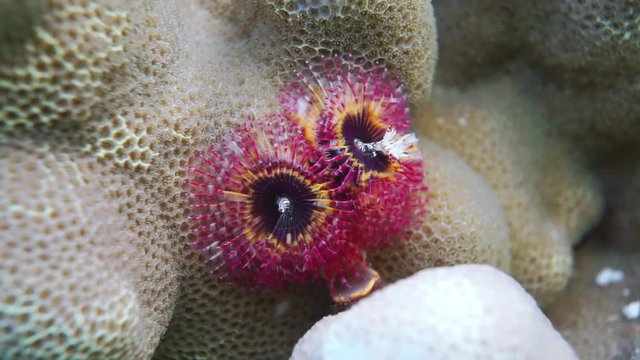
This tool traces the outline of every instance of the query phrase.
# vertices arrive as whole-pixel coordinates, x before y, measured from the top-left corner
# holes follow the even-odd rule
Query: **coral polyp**
[[[223,276],[252,285],[278,287],[288,284],[324,279],[330,282],[342,278],[364,264],[364,255],[351,241],[354,202],[334,189],[331,179],[322,177],[324,157],[305,138],[299,125],[295,121],[275,115],[264,119],[250,119],[242,123],[217,146],[213,145],[204,152],[198,152],[188,168],[190,176],[186,182],[191,212],[190,218],[196,238],[190,245],[205,252],[213,266]]]

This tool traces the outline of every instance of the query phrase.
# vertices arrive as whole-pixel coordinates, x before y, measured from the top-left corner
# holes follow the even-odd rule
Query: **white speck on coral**
[[[623,271],[605,267],[598,273],[595,279],[596,284],[601,287],[605,287],[611,284],[617,283],[621,283],[624,279],[624,275]]]
[[[289,309],[290,305],[288,300],[283,300],[276,305],[275,310],[275,315],[279,317],[284,315]]]
[[[463,117],[459,117],[461,118],[458,118],[458,123],[459,125],[464,127],[465,126],[469,123],[468,122],[467,118]]]
[[[629,297],[631,294],[631,290],[628,288],[624,288],[622,292],[622,295],[625,297]]]
[[[640,318],[640,301],[637,300],[628,304],[622,309],[622,313],[625,317],[626,319],[633,320]]]

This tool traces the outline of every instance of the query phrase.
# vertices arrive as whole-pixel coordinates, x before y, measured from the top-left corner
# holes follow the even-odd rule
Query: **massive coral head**
[[[212,145],[204,152],[198,152],[188,168],[189,177],[186,181],[191,212],[190,218],[196,239],[190,245],[205,252],[212,265],[221,275],[250,285],[280,287],[286,284],[332,278],[341,273],[346,273],[363,261],[363,254],[350,242],[352,229],[351,220],[354,210],[354,202],[333,189],[331,180],[322,177],[323,157],[305,138],[299,125],[286,117],[276,115],[258,120],[250,119],[242,123],[220,143]]]

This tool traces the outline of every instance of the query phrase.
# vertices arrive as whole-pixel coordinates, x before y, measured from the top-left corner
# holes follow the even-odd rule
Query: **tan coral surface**
[[[571,245],[598,220],[602,206],[602,200],[596,183],[588,172],[582,169],[578,159],[558,141],[548,137],[547,122],[539,105],[526,97],[517,82],[504,78],[499,78],[463,91],[441,89],[434,92],[433,101],[426,114],[416,123],[420,133],[444,146],[452,149],[486,180],[490,187],[496,192],[508,220],[511,234],[511,273],[542,303],[547,302],[566,286],[572,267]]]
[[[112,9],[99,2],[93,3],[50,1],[46,5],[46,13],[33,29],[33,34],[15,56],[3,60],[0,64],[0,105],[0,117],[3,121],[1,128],[5,137],[35,129],[46,130],[52,127],[67,125],[88,120],[101,109],[100,105],[109,94],[113,86],[110,82],[118,77],[113,75],[123,64],[123,39],[129,28],[127,12]]]
[[[437,0],[433,2],[438,21],[439,43],[441,51],[436,78],[449,85],[464,86],[476,80],[488,79],[515,64],[524,64],[528,71],[534,70],[545,86],[540,90],[549,108],[554,124],[554,131],[572,140],[589,157],[603,162],[619,153],[633,151],[636,158],[640,151],[639,138],[640,66],[638,59],[640,48],[640,3],[630,0],[596,0],[512,1]]]
[[[613,74],[638,73],[640,66],[637,56],[640,51],[640,4],[634,1],[624,0],[558,0],[542,2],[523,1],[515,7],[519,24],[528,35],[530,56],[534,57],[548,68],[564,75],[576,75],[580,77],[598,77],[601,81]]]
[[[3,210],[0,214],[0,289],[0,348],[5,359],[44,358],[71,358],[81,356],[97,358],[143,358],[154,350],[169,321],[177,285],[175,270],[166,249],[148,244],[127,225],[127,213],[121,211],[125,204],[120,197],[131,181],[113,174],[92,158],[73,156],[39,144],[25,144],[0,148],[0,206]]]
[[[509,270],[544,304],[563,289],[572,271],[572,248],[598,219],[603,205],[597,182],[574,149],[563,138],[549,137],[552,132],[591,145],[602,155],[606,144],[634,146],[637,136],[638,73],[632,60],[637,48],[635,28],[637,9],[631,2],[562,1],[553,9],[544,4],[464,7],[465,0],[441,3],[444,48],[449,74],[471,67],[450,78],[470,86],[459,90],[439,89],[425,115],[422,107],[429,97],[437,52],[434,14],[429,0],[392,1],[189,0],[185,1],[63,0],[12,2],[0,0],[0,12],[12,20],[0,23],[0,169],[0,251],[2,282],[0,305],[0,348],[9,358],[60,357],[87,354],[98,358],[159,359],[194,358],[246,359],[285,358],[299,336],[330,309],[325,289],[302,288],[285,294],[246,289],[218,282],[200,255],[185,248],[190,236],[183,191],[184,166],[195,151],[219,140],[239,120],[278,111],[278,87],[296,71],[318,70],[323,56],[342,56],[362,67],[382,63],[404,84],[421,133],[432,206],[420,229],[412,231],[407,242],[369,256],[389,282],[409,275],[423,267],[481,261]],[[513,41],[521,39],[535,50],[539,28],[550,24],[569,34],[551,33],[555,45],[530,60],[542,71],[588,73],[586,82],[575,81],[580,77],[544,78],[540,103],[515,80],[491,77],[497,63],[521,55]],[[570,15],[567,24],[562,23],[548,12]],[[573,40],[568,53],[562,53],[562,43]],[[520,18],[534,5],[531,19]],[[617,76],[615,63],[624,65]],[[627,15],[617,22],[622,8]]]
[[[33,223],[15,219],[9,213],[15,207],[1,207],[3,237],[17,226],[29,236],[2,242],[2,257],[15,259],[5,263],[12,277],[16,294],[0,302],[3,339],[16,356],[52,356],[90,352],[99,357],[150,358],[285,358],[298,337],[318,318],[329,311],[325,297],[315,294],[323,289],[284,294],[255,291],[219,283],[199,254],[186,249],[189,236],[183,190],[184,166],[194,151],[216,141],[240,119],[277,111],[278,75],[283,70],[267,58],[272,46],[280,41],[280,49],[289,49],[296,28],[282,27],[283,14],[276,11],[278,4],[249,0],[240,2],[216,1],[75,1],[51,0],[22,50],[24,56],[0,62],[0,147],[5,155],[3,167],[17,169],[19,176],[6,177],[2,200],[20,204],[28,201],[55,202],[58,197],[71,196],[70,205],[60,201],[56,219],[44,216]],[[340,13],[322,19],[302,17],[298,36],[316,40],[332,51],[358,54],[367,62],[399,63],[407,86],[416,99],[428,93],[435,59],[435,31],[429,2],[413,1],[404,3],[381,2],[369,9],[353,9],[348,19],[353,20],[354,31],[364,24],[381,29],[374,42],[363,42],[354,50],[344,40],[332,39],[336,25],[347,21]],[[22,157],[37,163],[45,156],[47,172],[20,173]],[[55,267],[60,262],[74,267],[58,275],[39,270],[31,277],[33,267]],[[79,235],[57,233],[58,219],[78,227]],[[62,253],[62,258],[33,251],[43,242]],[[66,167],[76,167],[88,183],[74,183]],[[69,332],[51,339],[43,329],[50,325]],[[40,184],[55,183],[61,190],[37,194]],[[297,70],[307,69],[303,54],[295,53]],[[44,322],[23,314],[35,308]],[[46,321],[64,321],[68,315],[73,321],[60,325]],[[34,137],[43,144],[35,146],[28,138]],[[399,15],[411,12],[411,22]],[[83,322],[77,315],[96,320]],[[380,53],[374,50],[386,43]],[[50,305],[49,295],[56,297]]]
[[[452,151],[441,147],[432,141],[424,140],[419,143],[425,162],[426,183],[429,187],[428,195],[429,201],[427,213],[420,228],[409,231],[405,239],[371,254],[370,259],[375,269],[379,270],[384,280],[389,282],[404,278],[423,268],[470,263],[489,264],[508,272],[511,264],[509,229],[505,215],[495,194],[480,176]]]
[[[509,2],[497,0],[435,0],[433,4],[435,15],[437,19],[439,54],[436,76],[439,83],[454,84],[463,84],[469,82],[473,79],[485,76],[499,64],[505,62],[516,53],[522,42],[515,22],[514,9]]]
[[[277,38],[271,38],[271,42],[261,46],[260,56],[275,67],[285,78],[291,75],[291,70],[298,69],[308,61],[314,66],[320,66],[322,56],[347,56],[354,63],[367,68],[377,63],[387,66],[394,74],[398,75],[405,87],[410,100],[414,104],[424,102],[429,96],[437,55],[435,20],[430,2],[418,1],[377,0],[373,1],[319,1],[267,0],[273,7],[278,17],[269,20],[268,26],[277,28]]]
[[[32,36],[35,25],[41,21],[41,17],[44,9],[44,2],[41,0],[26,0],[22,1],[6,0],[0,0],[0,14],[3,14],[3,20],[0,24],[0,62],[15,56],[21,51],[24,42],[28,40]]]

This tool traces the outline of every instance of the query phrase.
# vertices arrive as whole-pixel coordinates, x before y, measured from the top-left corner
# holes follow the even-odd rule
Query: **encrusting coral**
[[[586,84],[576,84],[566,81],[549,82],[544,87],[542,91],[544,98],[548,105],[550,117],[554,119],[555,126],[555,132],[568,138],[596,162],[607,164],[609,159],[614,158],[621,153],[629,154],[628,158],[637,158],[640,153],[640,146],[637,140],[640,136],[640,130],[637,125],[640,121],[640,73],[631,72],[618,76],[602,76],[590,81]]]
[[[588,160],[587,167],[562,161],[563,156],[544,156],[544,174],[539,191],[550,219],[557,223],[567,223],[567,239],[577,242],[586,228],[580,223],[591,218],[568,210],[581,208],[578,193],[588,194],[590,186],[571,187],[570,183],[591,173],[598,175],[606,202],[606,210],[599,233],[607,247],[594,247],[589,244],[579,245],[575,279],[548,309],[550,316],[575,347],[581,359],[635,358],[640,350],[636,322],[619,321],[617,313],[622,305],[623,289],[601,289],[593,285],[593,275],[604,266],[615,266],[625,270],[625,284],[637,283],[637,271],[623,258],[634,259],[635,255],[628,252],[638,250],[636,231],[639,211],[637,196],[640,123],[640,63],[637,58],[640,47],[640,7],[637,2],[621,0],[560,0],[540,2],[523,1],[501,2],[499,6],[490,6],[488,2],[435,0],[434,9],[438,23],[440,55],[436,79],[462,89],[469,87],[476,89],[499,74],[520,77],[524,73],[532,77],[525,82],[525,96],[538,98],[535,111],[542,110],[547,121],[545,133],[555,137],[567,147],[562,152],[582,155]],[[467,21],[458,21],[469,17],[469,9],[476,10],[479,5],[487,12],[477,12]],[[465,43],[458,42],[460,33],[464,35]],[[491,29],[509,29],[500,33]],[[556,183],[566,183],[563,190]],[[500,61],[482,61],[493,58]],[[580,182],[584,185],[594,181]]]
[[[465,91],[435,89],[431,104],[422,118],[415,120],[419,133],[453,150],[484,178],[497,195],[509,222],[511,251],[511,272],[540,302],[545,303],[565,287],[571,273],[572,265],[571,247],[599,218],[602,207],[602,199],[595,181],[587,171],[581,168],[579,161],[562,143],[548,136],[548,124],[539,105],[526,97],[516,81],[505,78],[499,78],[471,87]]]
[[[618,0],[563,0],[550,2],[523,2],[524,6],[519,8],[517,19],[527,34],[527,57],[533,59],[544,72],[548,72],[550,83],[544,90],[558,132],[564,134],[598,160],[603,161],[617,151],[632,151],[637,155],[640,151],[637,140],[640,136],[640,130],[637,125],[640,120],[640,62],[637,57],[640,52],[640,5],[634,1]]]
[[[41,19],[44,8],[44,3],[39,0],[26,0],[24,1],[0,0],[0,14],[3,14],[3,20],[0,26],[0,62],[13,57],[22,50],[24,42],[28,40],[33,34],[34,27]]]
[[[85,356],[99,358],[142,358],[153,351],[170,320],[170,314],[178,284],[175,264],[167,247],[150,246],[128,226],[124,198],[131,187],[131,180],[109,172],[108,168],[91,157],[73,156],[56,147],[31,143],[23,143],[19,146],[0,146],[0,203],[3,210],[0,214],[0,288],[0,347],[4,359],[13,359]]]
[[[637,60],[640,47],[640,7],[635,1],[617,0],[563,0],[539,2],[523,1],[502,2],[490,1],[479,2],[466,0],[446,1],[434,1],[435,14],[438,19],[440,54],[437,78],[449,85],[466,85],[474,81],[490,77],[504,69],[505,62],[525,63],[527,67],[537,71],[544,84],[541,92],[549,108],[549,118],[553,119],[554,131],[570,139],[595,160],[604,161],[616,152],[633,150],[637,156],[640,149],[636,140],[640,134],[637,126],[640,100],[640,64]]]
[[[123,86],[112,82],[119,80],[115,75],[123,65],[124,40],[129,24],[125,11],[111,9],[98,3],[84,4],[80,1],[76,4],[57,1],[45,3],[46,13],[32,28],[21,49],[5,48],[8,44],[0,44],[0,51],[4,54],[12,52],[15,56],[9,57],[3,55],[0,67],[0,97],[3,138],[37,130],[45,132],[57,127],[68,128],[91,119],[104,110],[103,103],[112,96],[114,86]]]
[[[451,84],[467,83],[476,78],[481,77],[501,63],[505,62],[517,52],[521,44],[511,3],[498,0],[471,1],[465,0],[437,0],[432,3],[437,19],[439,54],[436,76],[438,83]]]
[[[565,360],[578,359],[570,346],[554,328],[538,307],[534,299],[511,277],[489,266],[483,265],[461,265],[453,267],[444,267],[424,270],[397,282],[361,301],[345,312],[324,318],[314,325],[299,341],[293,351],[291,360],[317,359],[336,360],[359,359],[443,359],[482,358],[552,359]]]
[[[606,79],[616,74],[633,73],[637,74],[640,69],[640,64],[637,60],[637,55],[640,50],[640,6],[633,1],[621,0],[560,0],[547,2],[533,2],[523,1],[514,8],[517,13],[516,20],[525,32],[526,39],[529,45],[528,55],[534,57],[548,69],[556,71],[566,77],[586,77]],[[544,20],[544,26],[540,25],[540,20]]]
[[[308,290],[276,295],[218,283],[198,254],[187,248],[189,230],[183,184],[186,163],[196,150],[216,141],[239,120],[279,111],[277,76],[291,71],[291,64],[300,71],[307,68],[306,55],[293,51],[293,36],[320,44],[340,54],[353,53],[372,63],[398,65],[400,80],[416,100],[428,93],[435,60],[435,30],[429,2],[379,2],[371,8],[341,6],[352,13],[347,17],[333,13],[325,18],[303,17],[290,20],[299,28],[290,25],[277,6],[257,1],[230,2],[116,1],[46,1],[42,21],[38,22],[23,49],[24,56],[0,63],[1,133],[4,151],[9,154],[6,167],[16,167],[15,148],[30,147],[29,136],[57,146],[32,147],[33,156],[62,157],[70,166],[85,161],[98,162],[86,177],[109,183],[113,178],[122,179],[113,191],[87,193],[62,184],[63,192],[77,192],[81,205],[98,202],[114,213],[87,219],[82,212],[58,212],[67,224],[85,221],[86,233],[107,236],[122,231],[121,238],[106,244],[130,244],[130,250],[152,262],[132,261],[121,274],[132,283],[129,288],[114,288],[111,280],[92,284],[92,293],[105,294],[103,302],[114,303],[115,312],[70,301],[85,288],[74,287],[60,294],[60,303],[68,304],[67,311],[82,313],[88,319],[115,318],[124,320],[129,335],[121,337],[119,327],[99,320],[92,326],[74,328],[70,335],[52,332],[53,342],[33,342],[29,352],[56,357],[71,357],[91,348],[93,353],[136,358],[226,357],[243,359],[286,356],[301,333],[329,309],[325,299]],[[3,260],[9,253],[8,245],[17,244],[10,254],[15,260],[26,259],[38,240],[58,236],[55,218],[41,217],[43,228],[23,225],[30,236],[0,243]],[[18,334],[13,332],[21,318],[3,298],[3,340],[26,334],[40,337],[42,326],[26,321]],[[352,25],[351,37],[377,27],[378,34],[354,45],[345,39],[332,41],[337,25],[349,21]],[[90,256],[76,255],[75,273],[92,274],[98,263]],[[28,291],[37,294],[51,287],[64,289],[63,276],[32,284]],[[28,183],[12,177],[11,193],[29,197]],[[28,304],[43,310],[42,318],[57,316],[57,307],[44,307],[37,296]],[[43,173],[42,178],[55,183],[68,183],[53,161],[54,171]],[[16,279],[29,279],[31,268],[24,263],[11,267]],[[277,50],[282,55],[273,59],[291,59],[286,68],[273,65],[269,54]],[[87,241],[83,236],[69,236],[60,251]],[[38,260],[40,266],[52,266],[58,259],[56,252]],[[25,343],[12,343],[2,350],[20,352]],[[153,326],[127,325],[144,322],[141,318],[157,319]],[[3,237],[13,220],[7,216],[2,224]],[[126,309],[131,315],[118,316],[118,309]],[[3,217],[10,207],[2,206]],[[81,301],[94,301],[89,295]]]

